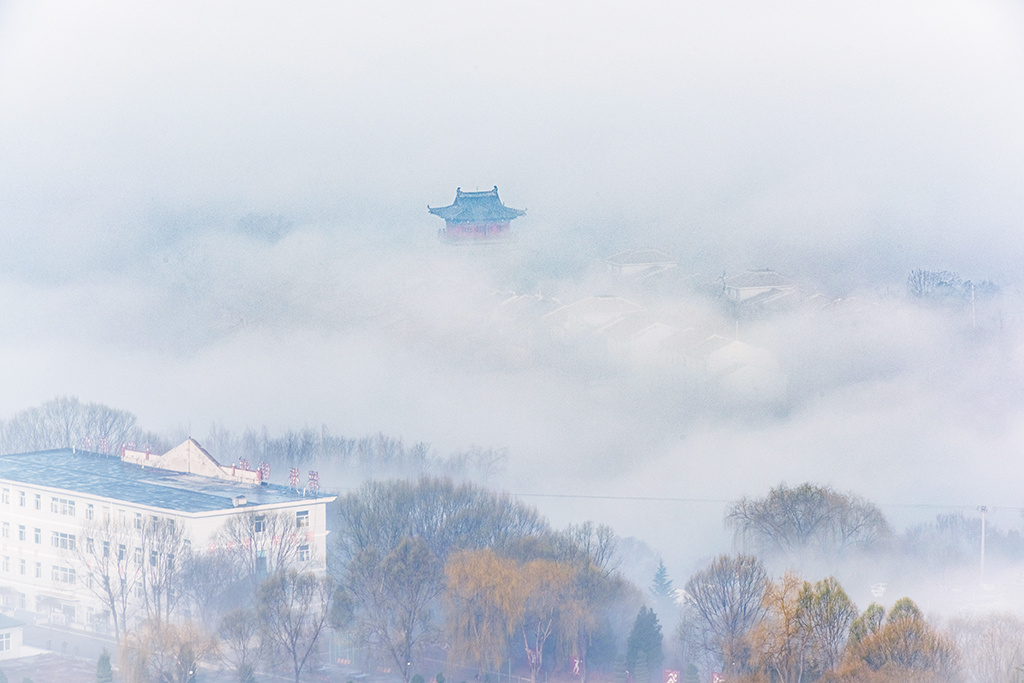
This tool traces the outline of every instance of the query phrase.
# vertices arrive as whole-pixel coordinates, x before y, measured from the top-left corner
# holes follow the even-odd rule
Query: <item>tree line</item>
[[[574,660],[584,681],[589,667],[611,668],[622,615],[636,609],[640,593],[616,571],[614,563],[616,539],[610,528],[584,523],[559,532],[552,529],[536,510],[504,495],[468,483],[458,484],[446,479],[421,478],[417,481],[371,482],[340,500],[336,510],[336,562],[333,568],[349,609],[344,623],[376,668],[388,668],[408,682],[423,658],[444,659],[450,667],[467,667],[483,672],[509,667],[534,679]]]
[[[314,468],[347,473],[356,472],[362,477],[415,476],[422,474],[468,478],[484,482],[504,471],[508,456],[507,449],[474,445],[443,456],[426,442],[406,443],[400,438],[379,433],[355,438],[332,434],[328,427],[291,429],[274,436],[265,428],[235,432],[215,424],[202,439],[203,444],[224,464],[247,462],[253,468],[266,461],[279,482],[287,480],[287,472],[293,468]],[[118,453],[124,445],[162,454],[192,434],[162,434],[142,429],[134,413],[97,403],[86,403],[73,396],[61,396],[25,410],[0,423],[0,453],[14,453],[66,448],[74,448],[107,454]]]
[[[646,595],[620,574],[618,539],[609,527],[583,522],[557,531],[534,509],[501,492],[444,478],[423,477],[417,480],[370,481],[334,502],[329,511],[332,534],[327,557],[312,557],[295,531],[295,519],[275,513],[242,513],[231,518],[214,538],[215,552],[193,547],[182,528],[168,519],[102,515],[84,521],[65,549],[77,584],[107,605],[105,618],[120,646],[121,675],[126,682],[192,680],[197,670],[221,663],[246,683],[273,671],[299,681],[321,661],[329,636],[349,642],[359,653],[362,667],[409,681],[422,673],[481,674],[503,670],[535,681],[555,676],[657,683],[664,668],[677,669],[683,681],[707,680],[713,672],[744,683],[881,683],[889,681],[1010,681],[1024,662],[1024,624],[1010,616],[955,620],[944,626],[930,619],[908,598],[859,610],[834,576],[809,582],[791,570],[774,579],[760,556],[742,553],[714,558],[676,590],[661,564]],[[741,539],[768,557],[822,544],[839,552],[864,552],[890,538],[889,524],[863,499],[804,484],[794,490],[779,485],[763,499],[742,499],[725,513]],[[659,615],[677,627],[664,636]],[[773,545],[769,535],[786,535]]]
[[[742,555],[719,557],[687,580],[678,636],[687,665],[705,672],[722,672],[727,680],[743,683],[805,683],[815,681],[834,683],[884,683],[900,681],[951,683],[964,679],[961,653],[953,636],[925,619],[920,609],[908,598],[899,599],[888,611],[874,602],[860,613],[837,580],[830,576],[812,584],[790,572],[773,582],[757,557]]]

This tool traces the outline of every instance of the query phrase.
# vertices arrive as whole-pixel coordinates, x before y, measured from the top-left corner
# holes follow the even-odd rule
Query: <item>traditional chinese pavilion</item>
[[[458,243],[500,240],[508,236],[511,220],[523,215],[525,211],[507,207],[501,204],[496,185],[491,191],[464,192],[458,187],[454,203],[448,206],[434,208],[428,207],[429,212],[444,219],[446,223],[445,228],[438,233],[443,241]]]

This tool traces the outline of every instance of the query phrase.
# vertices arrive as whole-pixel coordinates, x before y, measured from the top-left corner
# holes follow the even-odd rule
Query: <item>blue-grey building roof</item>
[[[0,630],[4,630],[24,626],[24,622],[18,620],[6,615],[0,614]]]
[[[525,214],[524,210],[514,209],[503,205],[498,195],[497,185],[491,191],[464,192],[458,187],[454,203],[444,207],[428,207],[429,212],[442,218],[451,223],[467,223],[489,221],[509,221]]]
[[[234,508],[236,496],[246,496],[246,506],[316,500],[325,496],[303,495],[301,491],[274,484],[246,485],[230,481],[125,463],[119,457],[70,449],[59,449],[30,453],[0,455],[0,478],[30,485],[62,489],[72,492],[187,513],[207,512]]]

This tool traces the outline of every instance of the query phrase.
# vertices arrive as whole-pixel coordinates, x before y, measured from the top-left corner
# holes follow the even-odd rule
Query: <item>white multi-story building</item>
[[[7,610],[28,610],[77,627],[90,626],[106,608],[84,584],[88,579],[74,560],[74,551],[95,542],[82,534],[99,520],[110,520],[128,529],[164,522],[179,526],[194,552],[217,552],[225,549],[217,534],[232,517],[253,513],[256,533],[262,532],[265,515],[285,520],[268,544],[295,543],[295,559],[322,569],[326,554],[327,506],[335,497],[314,491],[265,483],[259,471],[221,465],[192,439],[162,455],[124,449],[120,457],[70,449],[0,456],[0,605]]]

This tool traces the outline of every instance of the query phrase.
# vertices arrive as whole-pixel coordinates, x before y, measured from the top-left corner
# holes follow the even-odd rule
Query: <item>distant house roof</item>
[[[634,266],[649,266],[656,265],[673,267],[677,264],[677,260],[669,255],[654,249],[632,249],[615,254],[607,258],[606,262],[610,265],[617,267]]]
[[[428,211],[452,223],[467,223],[493,221],[508,221],[523,215],[525,211],[507,207],[501,203],[496,185],[491,191],[464,192],[458,187],[455,200],[450,206],[432,208],[428,206]]]
[[[742,273],[724,278],[724,283],[726,287],[737,288],[794,288],[794,283],[789,279],[770,269],[764,269],[760,270],[749,270]]]
[[[616,320],[623,316],[642,312],[647,310],[642,306],[619,296],[600,295],[586,298],[557,308],[544,316],[546,320],[556,325],[579,326],[598,328]]]
[[[727,346],[735,342],[734,340],[717,334],[713,334],[700,342],[691,346],[687,351],[688,355],[698,358],[705,358]]]
[[[66,448],[46,451],[0,456],[0,479],[36,486],[52,488],[158,508],[189,513],[202,513],[256,505],[288,503],[334,497],[322,495],[305,496],[300,492],[287,487],[271,484],[251,485],[126,462],[119,457]],[[244,505],[238,506],[238,497],[245,497]]]
[[[496,306],[496,312],[506,316],[517,318],[535,317],[540,318],[556,308],[561,304],[558,300],[539,294],[512,294],[507,296]]]

